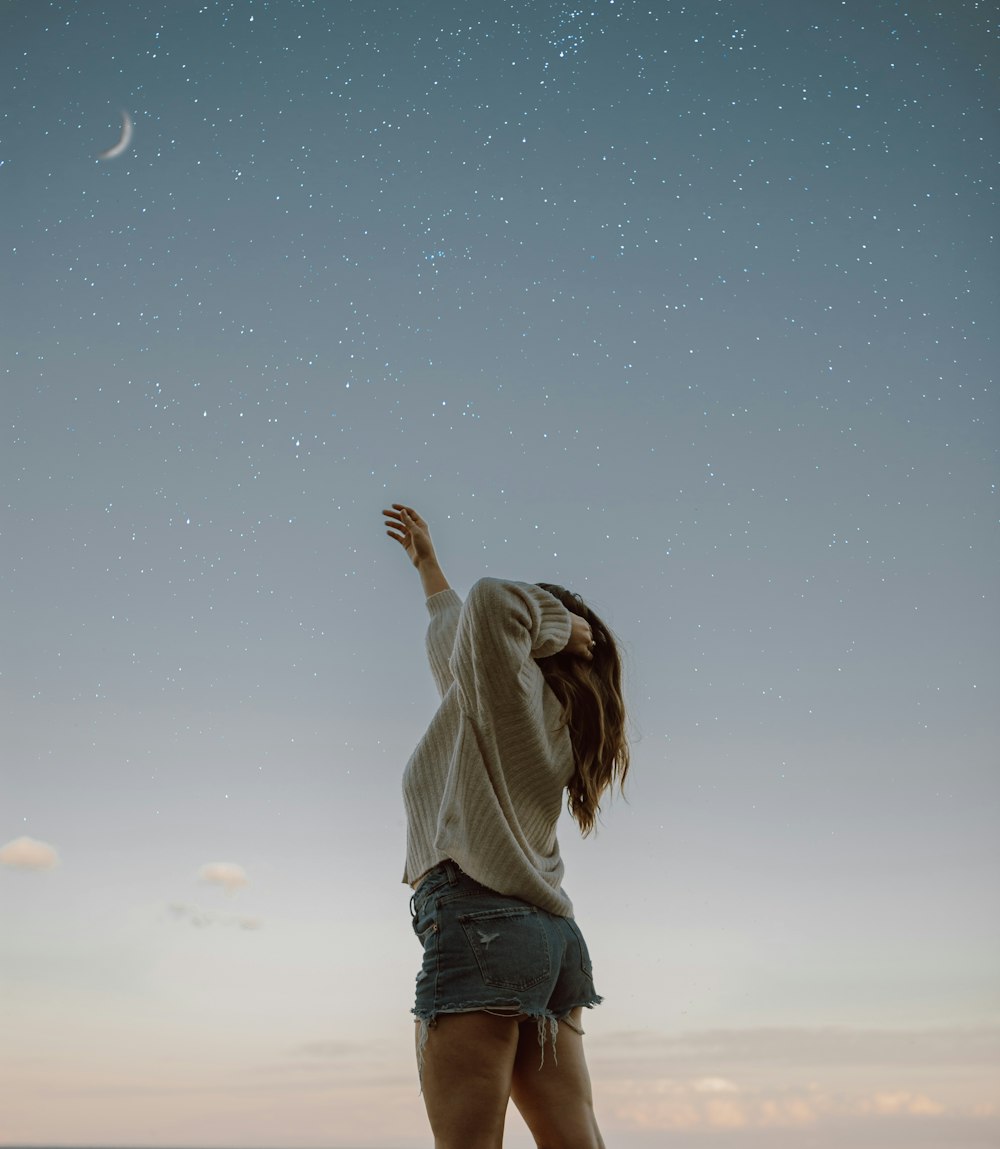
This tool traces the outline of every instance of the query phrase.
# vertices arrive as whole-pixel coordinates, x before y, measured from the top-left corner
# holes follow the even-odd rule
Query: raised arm
[[[476,706],[475,663],[487,669],[487,676],[504,691],[509,689],[511,673],[515,678],[526,661],[564,651],[585,661],[592,661],[593,637],[590,624],[537,585],[482,578],[473,588],[462,615],[465,626],[459,626],[462,601],[447,582],[437,558],[427,522],[410,506],[393,502],[391,509],[383,510],[387,534],[403,547],[420,576],[431,619],[427,634],[427,651],[432,671],[442,698],[454,679],[456,664],[464,668],[466,679],[462,690],[467,704]]]
[[[426,598],[450,588],[438,561],[427,523],[413,508],[400,504],[394,503],[391,510],[383,510],[388,529],[385,533],[401,544],[420,576]]]
[[[442,699],[454,681],[449,663],[462,603],[461,599],[450,587],[438,562],[427,524],[413,508],[400,504],[393,504],[393,509],[383,511],[388,529],[386,533],[403,547],[420,575],[430,619],[426,635],[426,648],[429,664],[439,693]]]
[[[462,693],[464,708],[471,714],[484,717],[519,711],[533,688],[537,672],[528,669],[535,659],[553,655],[566,648],[573,635],[572,614],[558,599],[534,584],[482,577],[471,589],[462,609],[450,666]]]

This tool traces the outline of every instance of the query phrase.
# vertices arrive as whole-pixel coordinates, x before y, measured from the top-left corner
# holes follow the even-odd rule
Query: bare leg
[[[422,1083],[424,1101],[437,1149],[501,1149],[506,1111],[510,1095],[514,1062],[518,1051],[519,1027],[514,1017],[501,1017],[481,1012],[438,1015],[437,1024],[430,1028],[424,1052]]]
[[[540,1149],[605,1149],[594,1113],[590,1079],[584,1055],[582,1035],[569,1025],[560,1022],[557,1045],[557,1057],[546,1056],[540,1069],[536,1024],[530,1020],[522,1025],[511,1085],[511,1096]],[[572,1010],[569,1021],[579,1030],[583,1009]]]

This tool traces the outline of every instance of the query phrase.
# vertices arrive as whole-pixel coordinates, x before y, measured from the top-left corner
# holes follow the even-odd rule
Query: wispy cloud
[[[7,843],[0,850],[0,864],[13,868],[23,870],[42,871],[54,869],[59,863],[58,853],[54,847],[47,843],[26,836],[22,836]]]
[[[809,1128],[834,1118],[909,1117],[935,1118],[950,1114],[948,1105],[925,1092],[908,1090],[874,1091],[855,1096],[827,1089],[816,1084],[780,1090],[727,1083],[725,1090],[705,1089],[699,1082],[664,1078],[654,1082],[613,1081],[604,1083],[603,1098],[621,1125],[630,1129],[671,1131]],[[951,1116],[986,1117],[996,1116],[996,1106],[977,1107],[977,1112],[950,1113]]]
[[[221,885],[230,895],[248,883],[247,874],[243,867],[235,863],[225,862],[206,863],[200,868],[199,877],[202,882]]]
[[[602,1034],[591,1061],[601,1082],[601,1093],[622,1128],[645,1132],[794,1130],[845,1120],[917,1121],[931,1119],[995,1120],[1000,1113],[1000,1100],[992,1084],[1000,1056],[1000,1025],[912,1030],[861,1029],[836,1027],[717,1030],[669,1035],[648,1031]],[[954,1089],[957,1068],[963,1068],[961,1089]]]
[[[681,1067],[710,1077],[713,1066],[734,1064],[816,1066],[891,1066],[1000,1065],[1000,1025],[942,1027],[907,1030],[842,1027],[722,1029],[669,1034],[652,1031],[618,1031],[600,1035],[600,1055]]]
[[[263,924],[260,919],[246,915],[229,914],[217,911],[206,910],[196,906],[183,903],[171,903],[168,908],[170,912],[175,918],[187,921],[198,928],[217,924],[234,927],[246,930],[258,930]]]

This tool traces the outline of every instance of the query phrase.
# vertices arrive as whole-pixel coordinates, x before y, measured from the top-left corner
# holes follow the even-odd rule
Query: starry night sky
[[[857,1145],[973,1149],[1000,1133],[1000,929],[992,913],[998,868],[997,323],[998,34],[996,5],[966,0],[645,0],[90,2],[8,0],[0,9],[1,644],[0,913],[0,1144],[406,1147],[426,1144],[408,1017],[419,954],[408,921],[400,771],[435,708],[419,580],[382,526],[381,508],[405,500],[427,517],[446,574],[461,594],[481,575],[567,584],[582,593],[622,639],[633,728],[633,778],[593,841],[561,828],[567,880],[607,1004],[587,1017],[589,1054],[604,1137],[625,1149],[688,1145],[695,1130],[732,1149]],[[105,160],[126,112],[135,123],[129,149]],[[239,882],[198,881],[210,863],[238,866]],[[513,1116],[510,1145],[531,1143]]]

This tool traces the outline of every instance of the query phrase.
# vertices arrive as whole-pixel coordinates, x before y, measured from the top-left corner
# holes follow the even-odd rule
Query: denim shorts
[[[423,962],[416,979],[416,1002],[412,1011],[421,1024],[418,1045],[418,1064],[420,1068],[429,1030],[439,1014],[481,1011],[536,1021],[542,1061],[547,1032],[555,1053],[558,1025],[578,1006],[592,1007],[603,1000],[595,993],[590,956],[581,932],[573,919],[556,915],[520,899],[502,895],[478,883],[450,860],[440,863],[425,876],[410,900],[413,930],[423,946]]]

